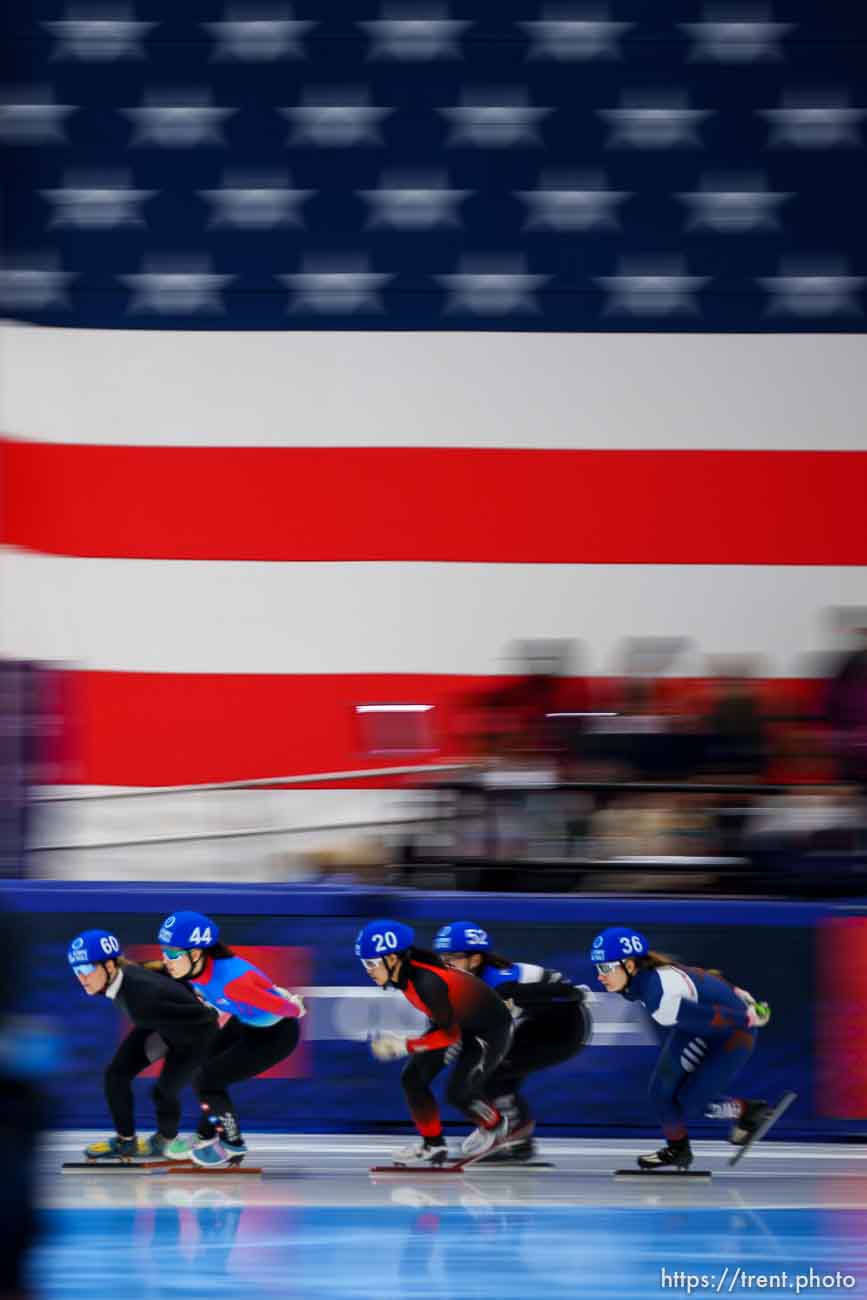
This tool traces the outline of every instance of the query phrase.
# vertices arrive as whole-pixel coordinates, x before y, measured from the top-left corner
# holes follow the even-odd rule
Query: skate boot
[[[648,1155],[638,1157],[637,1162],[640,1169],[649,1171],[669,1169],[683,1171],[687,1170],[692,1163],[693,1157],[688,1137],[677,1140],[673,1140],[658,1151]]]
[[[479,1162],[481,1164],[516,1164],[525,1163],[535,1159],[538,1153],[535,1142],[531,1136],[512,1145],[505,1144],[497,1148]]]
[[[509,1122],[506,1116],[500,1116],[492,1127],[477,1127],[462,1143],[462,1153],[465,1158],[477,1158],[493,1148],[501,1147],[508,1134],[509,1128]]]
[[[196,1137],[186,1138],[178,1136],[166,1143],[164,1154],[168,1159],[180,1161],[190,1161],[193,1147],[202,1139]]]
[[[139,1140],[139,1145],[146,1158],[155,1159],[169,1159],[168,1152],[172,1141],[158,1132],[147,1138]]]
[[[230,1142],[224,1138],[217,1136],[213,1138],[201,1141],[190,1150],[188,1158],[198,1166],[210,1169],[223,1168],[241,1163],[247,1153],[247,1146],[242,1138],[235,1142]]]
[[[392,1158],[395,1164],[406,1166],[440,1166],[448,1163],[449,1158],[447,1146],[444,1140],[440,1139],[425,1139],[420,1142],[409,1143],[395,1151]]]
[[[89,1161],[121,1162],[126,1163],[139,1159],[146,1158],[151,1155],[149,1144],[150,1140],[136,1137],[128,1138],[121,1138],[116,1135],[108,1139],[98,1141],[87,1146],[84,1151],[85,1158]]]
[[[731,1143],[737,1146],[743,1146],[771,1113],[772,1107],[764,1100],[752,1100],[748,1099],[743,1101],[741,1113],[735,1120],[729,1132],[728,1139]]]
[[[508,1131],[505,1139],[487,1156],[479,1163],[523,1163],[534,1158],[536,1154],[536,1148],[532,1136],[535,1126],[526,1103],[520,1096],[496,1098],[493,1104],[508,1120]],[[521,1132],[517,1140],[512,1140],[512,1135]]]

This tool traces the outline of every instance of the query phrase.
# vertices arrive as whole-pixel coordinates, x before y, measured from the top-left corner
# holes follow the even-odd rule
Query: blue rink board
[[[721,1294],[752,1294],[757,1284],[746,1285],[745,1276],[766,1278],[761,1295],[793,1296],[796,1276],[843,1274],[856,1285],[804,1287],[801,1295],[863,1295],[867,1211],[774,1210],[530,1206],[518,1208],[481,1203],[468,1192],[466,1205],[364,1207],[240,1206],[212,1187],[199,1193],[199,1203],[186,1208],[58,1210],[46,1214],[46,1236],[34,1264],[36,1291],[44,1299],[102,1294],[110,1267],[112,1292],[120,1284],[124,1300],[144,1300],[173,1295],[315,1297],[447,1297],[503,1300],[583,1296],[632,1298],[687,1294],[686,1284],[662,1286],[662,1269],[694,1276],[696,1296],[714,1294],[727,1267]]]
[[[191,906],[214,916],[229,944],[291,947],[305,951],[311,986],[355,991],[368,984],[353,951],[357,928],[373,916],[392,915],[411,921],[422,944],[430,944],[439,925],[463,914],[489,927],[499,952],[563,971],[576,982],[599,987],[588,955],[593,936],[606,924],[626,920],[644,929],[657,947],[690,962],[718,969],[771,1003],[774,1016],[741,1080],[746,1095],[775,1098],[791,1087],[799,1098],[780,1123],[777,1137],[862,1137],[867,1125],[862,1117],[832,1113],[820,1098],[815,1034],[825,994],[817,971],[822,925],[830,918],[863,914],[864,904],[785,903],[766,900],[648,899],[566,896],[495,896],[378,889],[270,886],[61,884],[33,881],[10,883],[0,891],[28,920],[34,973],[27,1010],[63,1027],[59,1067],[47,1084],[51,1113],[59,1126],[99,1128],[106,1123],[101,1071],[118,1042],[119,1027],[109,1008],[84,997],[69,972],[64,953],[74,933],[96,923],[116,932],[124,946],[153,943],[165,912]],[[313,1036],[312,1023],[303,1078],[253,1080],[233,1090],[247,1131],[388,1132],[407,1125],[397,1068],[375,1067],[363,1034],[351,1039],[339,1027]],[[646,1088],[656,1055],[655,1032],[646,1037],[599,1038],[570,1063],[529,1079],[526,1091],[541,1131],[551,1136],[656,1131],[647,1109]],[[137,1085],[142,1131],[153,1125],[148,1082]],[[711,1137],[717,1128],[698,1120],[695,1132]],[[184,1098],[186,1125],[195,1117],[190,1094]],[[446,1108],[447,1125],[459,1118]],[[604,1024],[605,1006],[595,1008]]]

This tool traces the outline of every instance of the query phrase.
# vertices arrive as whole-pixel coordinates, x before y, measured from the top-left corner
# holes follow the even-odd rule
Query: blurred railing
[[[863,892],[867,842],[863,817],[852,820],[828,845],[792,830],[767,831],[769,808],[793,810],[818,798],[795,786],[712,782],[558,781],[552,772],[486,769],[458,763],[321,773],[191,786],[122,791],[41,791],[33,800],[35,818],[28,863],[30,876],[65,879],[373,882],[414,887],[506,891],[741,892],[791,896],[853,896]]]
[[[326,860],[336,840],[357,860],[363,837],[391,836],[396,828],[453,819],[448,796],[440,793],[439,778],[466,771],[466,764],[419,764],[250,779],[228,782],[140,789],[39,789],[31,797],[27,875],[71,879],[164,879],[299,880],[319,878],[330,866]]]

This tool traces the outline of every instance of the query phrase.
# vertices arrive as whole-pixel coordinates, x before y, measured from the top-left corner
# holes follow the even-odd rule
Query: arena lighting
[[[544,717],[551,718],[588,717],[615,717],[620,715],[616,712],[607,712],[585,711],[581,712],[573,711],[560,712],[546,713]]]
[[[359,713],[421,713],[431,711],[435,706],[428,704],[371,704],[355,706],[355,711]]]

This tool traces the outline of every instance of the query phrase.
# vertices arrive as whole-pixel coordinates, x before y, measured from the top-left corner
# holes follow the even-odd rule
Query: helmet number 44
[[[197,925],[190,934],[189,939],[190,947],[205,946],[209,945],[212,941],[211,929],[208,927],[202,929]]]

